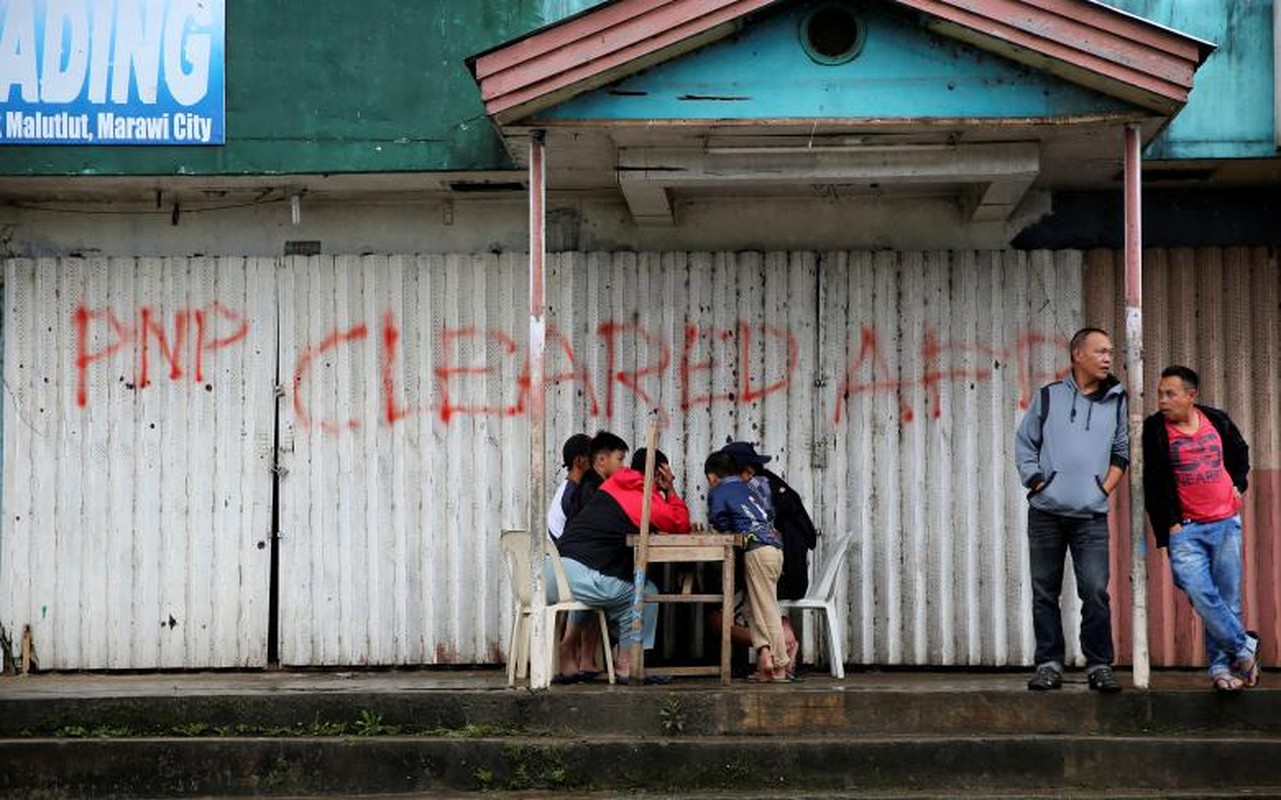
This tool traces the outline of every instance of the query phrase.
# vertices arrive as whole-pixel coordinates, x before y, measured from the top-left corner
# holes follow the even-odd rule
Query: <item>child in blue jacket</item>
[[[788,670],[790,665],[777,598],[777,583],[782,570],[783,542],[773,523],[773,513],[767,480],[755,476],[749,465],[739,466],[732,455],[718,451],[707,458],[705,470],[710,489],[708,494],[709,522],[714,529],[742,534],[744,540],[747,608],[752,644],[757,651],[757,672],[748,677],[755,682],[789,682]]]

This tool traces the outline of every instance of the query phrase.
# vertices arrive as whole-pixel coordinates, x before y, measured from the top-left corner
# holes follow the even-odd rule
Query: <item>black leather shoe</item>
[[[1119,693],[1122,688],[1111,668],[1107,666],[1103,666],[1096,669],[1088,674],[1088,684],[1090,689],[1108,694]]]
[[[1027,682],[1027,689],[1035,691],[1041,691],[1056,690],[1062,688],[1062,676],[1060,672],[1048,664],[1038,668],[1034,677]]]

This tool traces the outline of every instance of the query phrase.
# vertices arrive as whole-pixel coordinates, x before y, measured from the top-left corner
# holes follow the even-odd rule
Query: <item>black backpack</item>
[[[777,595],[779,599],[796,600],[804,597],[809,586],[808,563],[808,552],[816,547],[817,531],[799,495],[779,476],[766,469],[762,469],[761,473],[769,482],[775,517],[775,527],[782,535],[784,560],[782,572],[777,585]]]

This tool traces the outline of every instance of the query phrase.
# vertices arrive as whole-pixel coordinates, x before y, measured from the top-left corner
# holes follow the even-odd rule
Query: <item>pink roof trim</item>
[[[498,48],[478,57],[475,62],[474,72],[477,78],[484,78],[544,55],[560,47],[577,42],[590,32],[582,23],[584,18],[569,20],[534,33],[509,45]],[[611,4],[591,13],[592,20],[590,30],[605,31],[622,25],[649,11],[656,11],[676,0],[655,0],[649,3],[637,2]]]
[[[932,17],[964,39],[1160,111],[1172,111],[1186,101],[1196,69],[1212,49],[1212,45],[1090,0],[893,0]],[[487,112],[503,123],[511,121],[725,35],[736,20],[777,0],[617,0],[474,58],[472,66]]]
[[[479,56],[472,65],[488,113],[496,116],[581,83],[590,89],[592,80],[634,62],[646,64],[661,60],[663,51],[723,26],[776,0],[620,0]]]
[[[670,1],[595,32],[587,38],[575,41],[564,41],[566,32],[549,31],[562,36],[540,36],[546,49],[536,55],[505,64],[495,59],[486,59],[486,63],[477,62],[478,76],[481,69],[493,69],[486,77],[486,88],[500,96],[538,85],[557,88],[568,83],[563,77],[565,73],[586,68],[593,73],[627,61],[623,54],[644,55],[741,16],[743,2],[720,0],[697,5]]]
[[[1198,41],[1095,4],[1070,0],[896,0],[902,4],[996,40],[1038,53],[1050,59],[1179,103],[1186,102],[1202,47]]]

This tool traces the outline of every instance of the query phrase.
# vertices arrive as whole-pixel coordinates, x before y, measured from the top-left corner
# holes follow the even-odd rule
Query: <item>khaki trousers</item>
[[[769,645],[775,669],[784,669],[790,665],[782,624],[780,608],[777,599],[777,586],[783,563],[783,552],[779,547],[764,546],[745,552],[746,593],[749,628],[753,646],[756,650]]]

